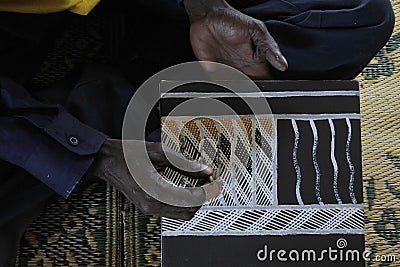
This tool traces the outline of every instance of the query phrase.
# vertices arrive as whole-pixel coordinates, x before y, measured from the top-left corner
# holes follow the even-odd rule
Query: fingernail
[[[209,167],[209,166],[203,163],[200,163],[200,167],[201,171],[205,170],[211,167]]]
[[[281,71],[286,71],[288,68],[288,63],[286,59],[284,58],[286,57],[280,56],[276,56],[276,60],[278,64],[278,68],[277,69]]]
[[[215,181],[219,178],[220,174],[218,167],[217,169],[213,170],[213,172],[211,176],[209,178],[210,182],[214,182]]]
[[[213,170],[212,176],[214,181],[215,180],[217,179],[217,170]]]
[[[220,176],[221,175],[220,168],[217,168],[215,171],[214,175],[214,179],[217,180]]]

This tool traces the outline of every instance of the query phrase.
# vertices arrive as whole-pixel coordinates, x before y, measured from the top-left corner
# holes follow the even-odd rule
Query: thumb
[[[206,198],[205,202],[209,201],[214,198],[220,195],[223,187],[223,181],[220,179],[218,179],[213,182],[202,186],[201,188],[204,190],[205,194],[205,198]]]
[[[251,29],[250,32],[254,46],[256,47],[257,53],[263,57],[273,66],[277,69],[281,71],[286,71],[288,68],[288,63],[280,50],[279,46],[269,32],[267,28],[264,23],[260,21],[256,21],[254,25]]]

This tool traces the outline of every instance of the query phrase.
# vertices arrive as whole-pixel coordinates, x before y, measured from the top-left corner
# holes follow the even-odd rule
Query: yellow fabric
[[[42,14],[53,13],[68,10],[74,13],[82,15],[87,15],[96,5],[100,0],[0,0],[0,11],[4,11],[22,13]]]

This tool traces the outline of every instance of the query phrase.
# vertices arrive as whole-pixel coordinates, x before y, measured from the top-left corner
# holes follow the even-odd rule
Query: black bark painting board
[[[221,196],[205,204],[189,222],[162,218],[162,266],[364,266],[364,222],[361,163],[360,109],[358,83],[354,81],[257,81],[259,91],[242,95],[233,94],[221,86],[204,83],[189,83],[166,92],[166,88],[170,88],[179,83],[166,81],[161,84],[160,110],[162,119],[162,141],[171,148],[189,157],[205,161],[213,167],[221,170],[224,187]],[[220,115],[217,119],[201,118],[193,119],[189,116],[171,116],[170,112],[180,104],[190,99],[207,96],[214,98],[232,108],[238,116]],[[273,114],[253,114],[244,99],[265,97]],[[177,186],[196,186],[197,182],[170,170],[164,173],[166,179]]]

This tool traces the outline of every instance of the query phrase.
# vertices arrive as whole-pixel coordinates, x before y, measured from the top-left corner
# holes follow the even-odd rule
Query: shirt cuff
[[[4,160],[23,168],[65,198],[69,196],[72,191],[91,165],[97,153],[108,136],[84,124],[67,112],[62,106],[42,103],[32,98],[26,90],[21,86],[5,78],[0,78],[0,157]]]
[[[47,134],[41,134],[37,144],[25,164],[25,168],[32,174],[56,192],[65,198],[69,198],[68,197],[92,164],[96,153],[100,150],[107,136],[100,132],[82,123],[67,112],[62,112],[54,121],[43,129]],[[36,124],[34,120],[28,116],[23,117],[32,123]]]
[[[53,190],[64,198],[68,198],[71,193],[75,188],[87,171],[93,162],[94,158],[94,155],[87,155],[83,156],[72,153],[66,153],[64,148],[51,139],[45,136],[43,136],[38,142],[33,152],[27,160],[24,167],[30,173]],[[100,146],[104,143],[105,139],[96,137]]]

